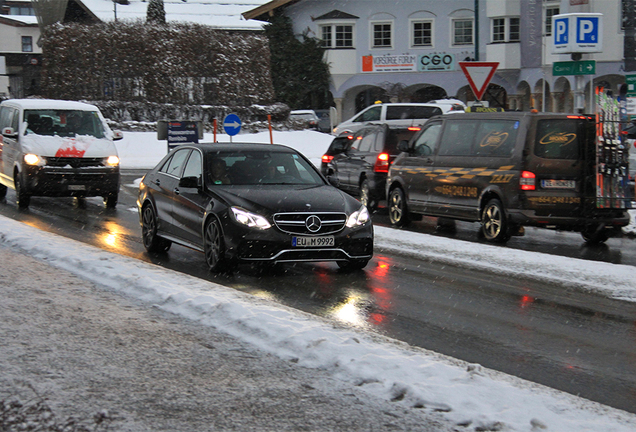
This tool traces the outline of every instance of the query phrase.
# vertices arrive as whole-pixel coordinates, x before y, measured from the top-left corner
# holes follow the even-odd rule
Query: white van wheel
[[[482,232],[486,240],[493,242],[506,242],[509,238],[508,225],[502,203],[499,199],[490,199],[482,211],[481,226]]]

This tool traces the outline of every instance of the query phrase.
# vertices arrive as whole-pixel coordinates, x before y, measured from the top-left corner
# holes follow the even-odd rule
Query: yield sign
[[[470,86],[476,97],[480,101],[491,80],[500,62],[459,62],[459,64],[467,78]]]

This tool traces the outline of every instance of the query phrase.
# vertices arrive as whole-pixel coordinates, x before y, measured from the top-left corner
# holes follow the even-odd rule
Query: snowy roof
[[[8,21],[17,23],[16,25],[22,24],[29,25],[36,25],[38,24],[36,16],[20,15],[0,15],[0,19],[4,22]]]
[[[267,2],[266,0],[164,0],[164,7],[166,14],[166,21],[174,23],[193,23],[231,30],[262,30],[263,22],[243,18],[242,14],[251,9],[258,7]],[[95,17],[104,22],[114,21],[115,17],[114,2],[110,0],[75,0],[87,8]],[[148,5],[148,1],[130,0],[128,5],[116,4],[116,10],[117,20],[135,20],[140,19],[145,20]]]
[[[75,110],[92,111],[99,110],[96,106],[80,102],[63,100],[41,99],[12,99],[2,102],[3,105],[8,104],[25,109],[52,109]]]

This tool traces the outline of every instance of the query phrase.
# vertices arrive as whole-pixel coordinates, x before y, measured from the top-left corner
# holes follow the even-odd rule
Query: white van
[[[464,111],[465,107],[462,101],[454,100],[442,100],[426,103],[380,103],[369,106],[351,118],[339,124],[332,132],[335,136],[344,133],[355,132],[366,124],[371,122],[382,123],[397,127],[406,127],[420,125],[433,116],[443,114],[455,110]]]
[[[5,197],[8,188],[15,189],[19,208],[29,207],[31,196],[73,196],[78,197],[101,196],[109,209],[117,205],[120,177],[118,155],[113,141],[124,137],[120,131],[111,131],[98,108],[94,105],[70,101],[33,99],[14,99],[3,101],[0,105],[0,199]]]

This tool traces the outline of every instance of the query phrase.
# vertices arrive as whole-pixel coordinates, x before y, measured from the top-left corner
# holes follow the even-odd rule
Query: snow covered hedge
[[[267,37],[257,33],[218,30],[207,26],[192,24],[174,24],[164,25],[148,24],[142,21],[130,22],[116,22],[84,25],[78,23],[50,25],[43,35],[43,56],[42,89],[45,97],[76,100],[90,100],[133,101],[180,104],[202,104],[236,106],[272,103],[274,95],[270,73],[270,55]]]

